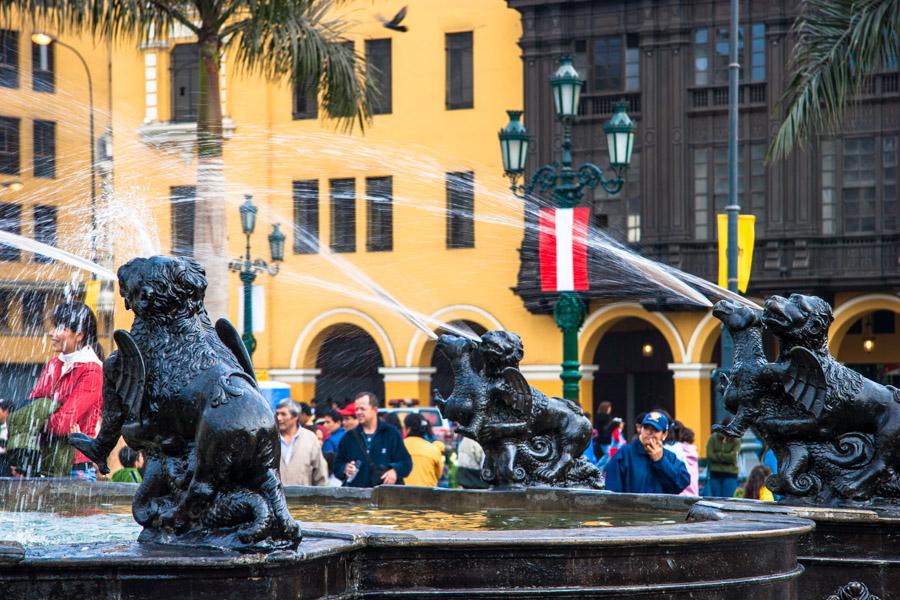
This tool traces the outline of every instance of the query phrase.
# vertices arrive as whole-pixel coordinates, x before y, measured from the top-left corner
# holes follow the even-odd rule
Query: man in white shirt
[[[290,399],[285,399],[279,403],[275,414],[280,436],[281,446],[280,475],[284,485],[322,486],[326,484],[328,473],[327,464],[322,454],[318,440],[315,434],[299,425],[301,409],[299,405]]]

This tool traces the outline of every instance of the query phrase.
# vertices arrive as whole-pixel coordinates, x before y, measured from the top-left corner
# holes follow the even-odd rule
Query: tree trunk
[[[206,293],[206,307],[212,321],[228,315],[229,283],[225,187],[223,157],[223,131],[219,76],[220,62],[220,46],[218,38],[213,34],[201,34],[199,42],[199,92],[197,130],[198,157],[194,236],[194,254],[198,261],[204,266],[209,284]]]

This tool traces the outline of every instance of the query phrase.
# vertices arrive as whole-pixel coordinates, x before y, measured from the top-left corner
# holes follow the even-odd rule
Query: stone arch
[[[829,340],[829,350],[836,356],[848,330],[855,321],[868,313],[880,310],[887,310],[900,314],[900,300],[897,296],[886,294],[869,294],[856,297],[844,303],[834,310],[834,321],[831,326]]]
[[[329,334],[329,330],[338,325],[353,325],[364,331],[374,340],[380,351],[385,366],[396,367],[396,354],[392,343],[385,330],[375,319],[359,310],[351,308],[337,308],[322,313],[309,322],[298,336],[293,348],[290,363],[290,368],[314,369],[317,357],[322,344]]]
[[[377,398],[384,398],[385,386],[383,371],[384,365],[384,356],[371,334],[357,325],[344,322],[330,326],[316,336],[319,340],[317,344],[315,394],[317,401],[327,406],[334,402],[344,405],[355,397],[360,391],[369,391],[375,394]]]
[[[504,328],[499,319],[486,310],[473,305],[461,305],[451,305],[440,309],[429,315],[428,322],[433,325],[442,322],[447,323],[453,321],[466,321],[475,323],[488,330]],[[433,340],[428,339],[422,331],[416,330],[409,344],[405,358],[405,366],[409,367],[430,365],[434,348]]]
[[[605,333],[618,322],[629,317],[637,318],[648,323],[657,329],[665,339],[673,356],[673,362],[678,363],[684,362],[686,354],[685,346],[675,325],[664,314],[646,311],[639,303],[621,302],[604,306],[590,314],[583,325],[579,339],[579,355],[583,364],[591,364],[600,341]]]
[[[694,329],[689,340],[686,350],[686,362],[697,363],[711,363],[715,345],[719,340],[721,328],[721,322],[709,311],[697,325]]]

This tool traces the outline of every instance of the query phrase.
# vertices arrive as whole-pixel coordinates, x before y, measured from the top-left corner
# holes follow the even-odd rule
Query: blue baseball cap
[[[643,419],[641,425],[649,425],[661,432],[666,432],[669,428],[669,420],[663,413],[656,411],[651,411],[646,414]]]

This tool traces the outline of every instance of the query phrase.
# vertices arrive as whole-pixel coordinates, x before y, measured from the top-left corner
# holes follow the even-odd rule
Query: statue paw
[[[104,456],[99,455],[100,451],[96,444],[96,440],[83,433],[73,433],[68,435],[68,443],[83,454],[97,465],[98,470],[103,474],[109,474],[110,470]]]
[[[743,433],[729,426],[727,427],[723,426],[719,424],[715,424],[712,428],[714,433],[719,433],[727,437],[733,438],[737,438],[742,437]]]

